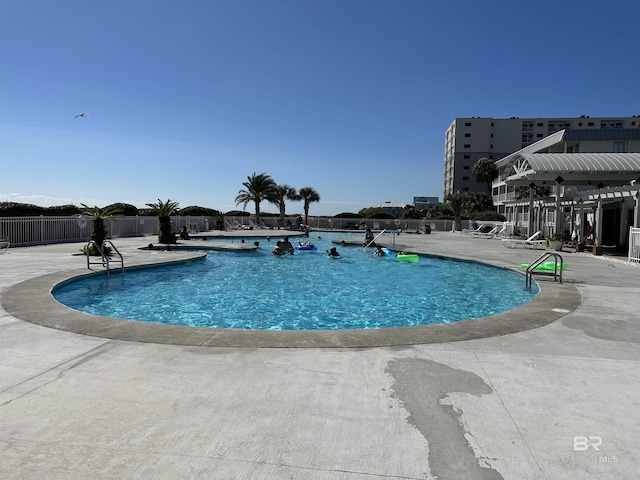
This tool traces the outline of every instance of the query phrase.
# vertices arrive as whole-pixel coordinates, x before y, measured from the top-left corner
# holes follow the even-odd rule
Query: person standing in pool
[[[340,255],[335,246],[334,246],[329,250],[327,250],[327,253],[329,257],[333,257],[336,258],[340,257]]]
[[[374,236],[371,230],[367,224],[366,227],[364,246],[369,246],[374,240]]]
[[[283,252],[286,253],[290,253],[292,256],[294,253],[294,248],[290,241],[288,236],[285,236],[283,241],[278,242],[278,245]]]

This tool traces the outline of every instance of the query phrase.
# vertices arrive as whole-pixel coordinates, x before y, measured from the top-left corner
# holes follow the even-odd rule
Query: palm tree
[[[487,185],[488,191],[491,201],[491,206],[493,209],[492,186],[493,181],[498,178],[499,174],[498,168],[496,166],[494,160],[484,157],[477,161],[473,168],[472,172],[476,182],[479,183],[483,183]]]
[[[308,224],[308,215],[309,207],[310,203],[315,202],[320,202],[320,196],[317,191],[316,191],[311,187],[304,187],[299,190],[298,194],[298,198],[304,202],[305,224]]]
[[[172,244],[176,244],[176,236],[172,231],[172,226],[170,216],[175,213],[178,208],[179,204],[178,202],[172,202],[169,198],[165,203],[158,199],[157,203],[147,203],[146,205],[152,209],[158,216],[159,228],[158,239],[159,243]]]
[[[452,210],[454,217],[454,231],[462,231],[461,220],[461,216],[462,212],[466,205],[467,201],[467,195],[459,191],[456,191],[447,195],[444,200]]]
[[[280,221],[284,224],[284,217],[286,213],[286,207],[285,200],[298,200],[298,194],[296,189],[286,184],[282,185],[277,185],[274,189],[272,197],[269,201],[275,205],[279,208],[280,217]]]
[[[249,202],[254,202],[255,206],[255,217],[256,224],[260,225],[260,203],[264,200],[270,201],[276,187],[276,184],[272,177],[265,173],[257,174],[254,171],[253,175],[247,177],[247,181],[242,183],[245,189],[241,189],[235,199],[236,205],[243,204],[244,209]]]
[[[108,233],[104,225],[105,220],[112,218],[121,214],[121,210],[114,206],[109,206],[102,208],[96,206],[90,207],[85,204],[80,204],[85,211],[82,213],[93,218],[93,230],[91,234],[91,239],[103,250],[103,245]],[[95,252],[96,256],[99,252]]]
[[[466,195],[466,202],[467,214],[470,215],[483,212],[490,211],[494,208],[491,201],[490,196],[483,192],[468,192]]]

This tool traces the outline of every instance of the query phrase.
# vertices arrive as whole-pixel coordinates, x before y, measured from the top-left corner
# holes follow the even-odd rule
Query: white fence
[[[640,264],[640,228],[631,227],[630,226],[628,259],[629,263],[636,263]]]
[[[0,217],[0,238],[9,238],[12,246],[27,246],[56,243],[73,242],[88,242],[93,228],[91,216],[61,216],[51,217],[39,216],[37,217]],[[425,231],[428,224],[432,231],[451,231],[453,227],[453,220],[407,220],[317,217],[309,217],[309,224],[312,229],[323,230],[364,230],[364,223],[374,230],[394,230],[401,229],[406,232]],[[156,235],[158,231],[157,216],[130,216],[128,217],[117,217],[104,221],[109,238]],[[196,216],[171,216],[175,231],[179,232],[185,225],[190,232],[203,232],[212,231],[216,225],[214,217]],[[225,216],[226,229],[232,229],[237,227],[250,228],[255,224],[252,216]],[[269,228],[277,228],[278,217],[264,217],[260,223]],[[285,226],[288,219],[295,226],[296,217],[285,217]],[[462,227],[468,228],[470,221],[462,220]]]
[[[93,228],[91,216],[62,216],[50,217],[40,216],[38,217],[0,217],[0,238],[8,238],[12,246],[26,246],[55,243],[74,242],[84,242],[89,240]],[[158,234],[158,219],[154,216],[136,216],[132,217],[118,217],[105,220],[105,227],[108,233],[108,238],[153,235]],[[192,231],[209,231],[209,225],[214,226],[213,217],[195,216],[176,216],[171,219],[177,232],[185,226]]]

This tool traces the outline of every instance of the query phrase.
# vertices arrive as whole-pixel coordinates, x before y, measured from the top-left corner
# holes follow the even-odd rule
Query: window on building
[[[466,154],[464,156],[463,154],[463,159],[470,159],[470,155]]]
[[[467,137],[471,137],[471,134],[469,133],[465,133],[464,136]]]
[[[582,126],[582,122],[578,122],[578,126],[582,127],[580,126]]]
[[[468,126],[472,126],[471,122],[465,122],[465,126],[470,127]]]
[[[467,181],[469,180],[469,176],[463,176],[463,181]]]
[[[493,138],[494,136],[493,132],[492,134],[491,132],[490,137]]]
[[[537,125],[537,127],[543,127],[544,125],[544,123],[540,122],[538,122]]]
[[[539,133],[535,136],[538,138],[542,138],[543,136],[543,134]]]
[[[490,149],[493,149],[494,147],[494,145],[492,144],[490,144]]]
[[[594,126],[594,122],[588,122],[587,126],[592,127]]]
[[[464,148],[470,148],[470,144],[464,144]]]
[[[469,170],[470,168],[470,166],[468,165],[464,165],[463,168],[463,170]]]
[[[626,146],[625,142],[614,142],[614,146],[613,151],[615,153],[626,153]]]
[[[463,186],[462,191],[465,192],[469,191],[469,188],[468,187],[464,187]]]

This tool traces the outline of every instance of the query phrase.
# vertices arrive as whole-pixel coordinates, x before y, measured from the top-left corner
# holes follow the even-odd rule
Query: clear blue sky
[[[0,200],[52,205],[84,203],[101,206],[120,201],[141,207],[160,198],[227,211],[235,208],[234,199],[249,174],[267,172],[277,183],[317,189],[322,201],[311,206],[310,215],[331,215],[377,205],[383,202],[411,203],[414,196],[443,196],[444,133],[455,117],[525,117],[628,116],[640,114],[640,3],[624,0],[597,1],[573,0],[558,1],[364,0],[112,0],[105,2],[78,0],[0,0]],[[301,203],[290,203],[286,213],[302,212]],[[263,204],[263,211],[276,212],[275,206]]]

